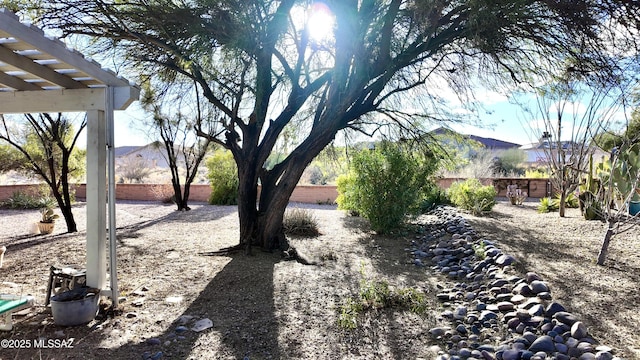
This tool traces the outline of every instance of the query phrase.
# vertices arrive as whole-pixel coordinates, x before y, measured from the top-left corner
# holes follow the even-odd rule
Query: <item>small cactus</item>
[[[59,218],[59,215],[55,214],[52,208],[42,208],[41,213],[42,217],[40,222],[47,223],[51,223],[55,221],[55,220]]]
[[[628,148],[621,148],[619,151],[618,157],[614,163],[611,173],[611,180],[619,192],[624,196],[630,195],[638,187],[638,183],[640,179],[640,144],[636,144]]]

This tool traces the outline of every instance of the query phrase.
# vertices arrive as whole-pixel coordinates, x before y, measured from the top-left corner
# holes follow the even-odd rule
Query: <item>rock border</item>
[[[429,266],[432,270],[444,275],[455,282],[446,286],[439,286],[439,292],[436,296],[445,308],[439,319],[444,325],[428,330],[432,337],[441,343],[437,360],[483,359],[488,360],[540,360],[547,359],[570,360],[620,360],[609,346],[600,345],[589,334],[586,325],[557,302],[554,302],[548,285],[537,273],[529,272],[523,277],[516,275],[511,265],[518,260],[501,250],[492,242],[480,237],[455,207],[438,206],[428,214],[433,216],[424,223],[425,234],[413,241],[411,249],[414,264],[418,266]]]

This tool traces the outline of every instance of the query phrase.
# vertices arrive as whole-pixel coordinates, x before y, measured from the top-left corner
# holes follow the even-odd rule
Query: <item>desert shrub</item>
[[[208,171],[208,177],[211,188],[209,203],[213,205],[237,205],[238,189],[239,183],[237,169],[233,156],[228,150],[217,150],[207,159],[206,164]]]
[[[448,190],[448,194],[451,201],[455,206],[468,211],[476,215],[484,212],[491,211],[496,202],[495,199],[497,192],[492,185],[483,186],[477,178],[471,178],[464,181],[454,182]]]
[[[56,206],[57,204],[56,200],[48,194],[48,189],[42,188],[35,194],[19,191],[14,192],[10,198],[0,204],[1,207],[13,209],[31,209],[52,208]]]
[[[434,185],[430,187],[425,193],[420,205],[420,212],[425,213],[432,209],[438,205],[442,205],[451,204],[451,200],[450,200],[446,190]]]
[[[283,223],[283,227],[285,234],[290,235],[313,237],[319,235],[317,220],[311,211],[307,209],[297,208],[287,209],[284,215]]]
[[[551,176],[546,168],[530,168],[532,169],[527,169],[525,172],[525,178],[539,179],[540,178],[548,178]]]
[[[522,165],[526,160],[526,155],[524,151],[516,148],[512,149],[505,150],[498,154],[496,163],[494,164],[495,166],[496,173],[506,176],[519,176],[525,173]]]
[[[376,310],[386,308],[391,308],[403,311],[409,311],[421,315],[425,313],[430,307],[428,300],[424,293],[413,288],[406,288],[392,289],[387,281],[381,280],[373,280],[364,278],[364,266],[361,264],[361,276],[359,292],[357,296],[348,298],[339,308],[338,324],[344,328],[353,329],[357,327],[359,315],[368,310]]]
[[[559,203],[557,199],[548,197],[540,198],[540,202],[537,210],[538,210],[539,213],[546,213],[556,211],[559,209]]]
[[[565,206],[568,208],[578,208],[579,206],[579,200],[577,196],[573,193],[569,193],[566,198],[565,201]],[[556,194],[554,198],[559,207],[560,199],[560,194]]]
[[[337,201],[340,209],[355,211],[370,221],[372,229],[379,233],[385,233],[402,226],[406,219],[407,215],[417,214],[425,190],[430,183],[428,180],[435,170],[437,162],[433,157],[426,156],[418,157],[396,145],[388,143],[384,143],[372,150],[364,150],[357,153],[352,162],[349,175],[339,177],[337,181],[339,195]]]
[[[359,216],[357,209],[358,203],[357,199],[355,195],[356,191],[356,175],[352,172],[348,174],[339,175],[336,180],[336,184],[338,195],[336,199],[336,203],[338,204],[338,209],[348,211],[352,215]]]

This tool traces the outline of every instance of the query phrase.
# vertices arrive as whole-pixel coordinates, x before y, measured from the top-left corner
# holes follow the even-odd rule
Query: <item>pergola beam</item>
[[[91,88],[85,89],[26,91],[0,92],[0,113],[29,113],[52,112],[83,112],[95,110],[99,110],[106,111],[105,98],[106,88]],[[114,88],[113,107],[116,110],[126,109],[139,95],[139,89],[132,87]]]
[[[76,81],[71,78],[57,72],[46,66],[41,65],[29,58],[18,54],[13,51],[2,46],[0,46],[0,61],[20,69],[37,77],[68,89],[74,89],[87,88],[84,84]],[[26,89],[17,89],[21,91]]]
[[[10,87],[17,90],[26,91],[34,91],[41,90],[41,88],[31,83],[25,81],[17,77],[8,75],[0,70],[0,84]]]

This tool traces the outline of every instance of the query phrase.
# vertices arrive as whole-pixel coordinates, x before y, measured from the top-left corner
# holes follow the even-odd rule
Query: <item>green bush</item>
[[[577,196],[573,193],[569,193],[566,198],[565,201],[565,206],[568,208],[578,208],[579,206],[579,200]],[[555,198],[554,199],[557,203],[559,207],[560,199],[560,194],[556,194]]]
[[[339,175],[336,180],[336,184],[338,195],[336,199],[336,203],[338,204],[338,209],[345,210],[349,212],[355,216],[360,216],[357,210],[358,204],[357,199],[355,195],[356,191],[356,176],[353,172],[348,174]]]
[[[454,205],[460,208],[471,212],[472,214],[477,215],[491,210],[496,203],[495,199],[497,192],[492,185],[483,186],[478,179],[471,178],[461,182],[454,182],[448,190],[448,194],[451,201]]]
[[[337,178],[337,185],[339,194],[337,201],[340,209],[358,213],[370,221],[372,229],[379,233],[385,233],[398,228],[403,225],[408,215],[417,214],[420,210],[420,203],[425,191],[430,184],[429,178],[436,169],[437,161],[433,156],[418,157],[396,145],[388,143],[382,143],[373,150],[363,150],[356,154],[351,164],[350,174]]]
[[[434,185],[427,190],[421,202],[420,207],[420,212],[425,213],[432,209],[438,205],[444,205],[451,204],[451,201],[448,196],[447,191],[439,187]]]
[[[285,234],[290,235],[313,237],[319,235],[317,220],[309,209],[293,208],[287,210],[284,215],[283,223],[283,227]]]
[[[548,169],[544,168],[533,168],[531,169],[527,169],[525,172],[525,178],[534,178],[538,179],[543,178],[549,178],[550,176]]]
[[[239,182],[238,178],[237,167],[230,151],[224,150],[218,150],[205,162],[208,169],[208,177],[211,188],[211,194],[208,202],[213,205],[237,205],[238,187]]]
[[[14,192],[11,197],[1,204],[1,207],[13,209],[31,209],[52,208],[58,205],[57,204],[56,200],[43,190],[46,189],[40,189],[37,195],[19,191]]]
[[[540,203],[537,209],[539,213],[546,213],[556,211],[559,209],[559,203],[556,199],[548,197],[545,197],[540,199]]]

